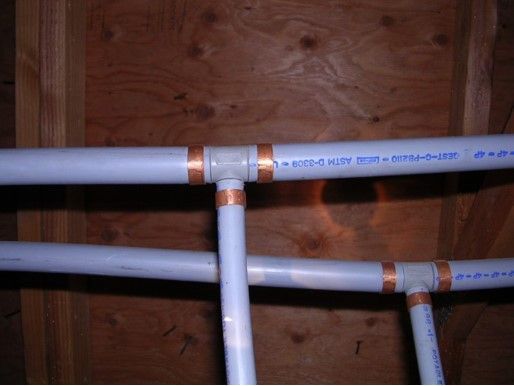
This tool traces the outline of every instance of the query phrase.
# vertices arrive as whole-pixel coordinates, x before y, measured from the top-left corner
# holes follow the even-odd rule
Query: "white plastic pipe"
[[[452,260],[448,262],[452,275],[451,291],[456,291],[480,289],[491,289],[509,287],[514,286],[514,259],[487,259],[483,260]]]
[[[443,368],[441,363],[431,304],[420,304],[409,308],[410,317],[411,321],[416,353],[419,372],[422,384],[444,384],[444,379]],[[406,292],[407,296],[419,292],[428,293],[428,289],[424,287],[413,287]]]
[[[217,253],[207,252],[129,247],[31,242],[0,242],[0,270],[9,271],[46,272],[157,279],[215,283],[219,281]],[[250,285],[292,288],[347,291],[380,292],[382,288],[382,268],[379,262],[362,262],[262,256],[248,256],[248,280]]]
[[[247,264],[245,230],[245,209],[243,205],[230,204],[219,206],[217,210],[218,216],[218,241],[222,320],[225,353],[226,375],[229,384],[256,384],[255,366],[249,296],[249,292],[247,276]],[[216,184],[218,192],[228,189],[244,190],[243,180],[233,179],[223,179]]]
[[[367,292],[378,293],[382,291],[383,281],[383,270],[380,262],[362,261],[345,261],[329,259],[318,259],[260,256],[249,255],[248,260],[248,272],[249,284],[253,285],[292,288],[325,290]]]
[[[36,184],[40,185],[61,184],[181,184],[188,183],[187,157],[187,147],[175,147],[113,148],[49,148],[27,149],[6,149],[0,150],[0,185],[25,185]]]
[[[408,139],[298,144],[273,145],[274,177],[274,181],[322,179],[432,173],[514,168],[514,134],[502,135],[454,137]]]
[[[219,279],[217,253],[207,252],[130,247],[53,243],[0,241],[0,270],[7,271],[65,273],[201,282],[216,283]],[[248,281],[250,285],[291,288],[344,291],[368,292],[377,293],[382,291],[383,279],[383,272],[381,262],[260,256],[249,255],[247,261]],[[514,287],[514,258],[461,261],[449,261],[452,274],[452,291]],[[436,268],[431,268],[432,276],[426,279],[424,273],[427,269],[415,271],[411,267],[418,265],[433,267],[433,263],[404,263],[396,262],[397,279],[396,292],[404,292],[405,288],[416,282],[425,281],[432,284],[428,289],[437,291]]]
[[[103,275],[142,278],[211,282],[218,281],[216,253],[127,247],[28,242],[0,242],[0,271],[24,271]],[[250,284],[281,287],[375,292],[382,291],[382,265],[377,262],[357,262],[296,258],[284,258],[264,256],[248,256],[248,274]],[[452,291],[508,287],[514,286],[514,258],[481,260],[449,261],[452,279]],[[424,304],[409,308],[421,377],[423,384],[444,383],[439,356],[431,306]],[[433,263],[400,263],[395,263],[399,281],[397,291],[404,288],[405,284],[421,280],[433,284],[433,291],[437,286],[435,278],[426,275]],[[426,285],[409,288],[407,295],[417,292],[429,292]]]
[[[273,145],[274,181],[317,179],[451,172],[514,168],[514,134],[497,135],[386,140]],[[0,150],[0,185],[59,184],[179,184],[188,183],[186,147],[156,147],[134,148],[68,148],[6,149]],[[207,182],[215,182],[220,175],[232,175],[245,181],[257,181],[257,151],[255,145],[234,147],[206,147],[204,155],[205,174]]]
[[[92,245],[36,242],[17,242],[8,241],[0,243],[0,270],[9,271],[16,271],[62,273],[138,278],[172,280],[218,283],[217,255],[213,252],[198,252],[179,250],[178,251],[148,248]]]

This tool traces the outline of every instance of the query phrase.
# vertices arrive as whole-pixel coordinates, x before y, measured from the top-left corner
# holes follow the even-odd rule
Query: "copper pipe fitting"
[[[424,304],[432,305],[430,294],[427,292],[416,292],[409,295],[408,295],[406,300],[407,302],[408,309],[410,309],[415,306],[419,305]]]
[[[273,149],[271,144],[257,144],[257,160],[258,170],[257,183],[269,183],[273,181],[274,168],[273,159]]]
[[[222,206],[229,205],[240,205],[246,208],[246,195],[243,190],[235,189],[227,189],[220,191],[216,192],[215,198],[216,204],[216,209]]]
[[[438,287],[436,292],[446,292],[450,291],[452,282],[452,278],[451,271],[448,261],[439,260],[434,262],[436,266],[439,279]]]
[[[204,147],[201,145],[193,145],[188,147],[187,164],[189,185],[198,185],[205,184],[204,159]]]
[[[395,264],[392,262],[382,262],[383,274],[383,286],[382,293],[395,293],[396,283],[397,279],[396,278],[396,273]]]

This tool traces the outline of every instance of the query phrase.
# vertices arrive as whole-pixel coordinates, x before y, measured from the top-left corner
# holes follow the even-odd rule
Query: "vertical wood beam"
[[[464,226],[454,250],[455,255],[462,259],[487,258],[498,257],[498,253],[509,253],[498,246],[496,242],[501,234],[514,232],[514,228],[507,228],[512,226],[512,221],[514,198],[514,180],[510,171],[495,171],[488,174],[481,189],[473,203],[468,220]],[[467,301],[464,295],[458,294],[453,297],[455,303],[446,313],[446,318],[442,323],[439,329],[439,339],[447,383],[455,384],[460,382],[467,338],[478,321],[487,304],[487,298],[483,296],[479,297],[475,294],[472,302]],[[494,250],[494,254],[490,252]]]
[[[455,38],[455,45],[452,94],[448,135],[476,135],[487,134],[489,130],[489,119],[491,106],[493,59],[497,22],[497,0],[462,0],[457,3]],[[474,257],[464,245],[472,240],[484,241],[475,234],[477,225],[480,229],[488,226],[481,220],[488,221],[482,217],[487,214],[484,210],[495,210],[484,207],[490,198],[495,199],[495,195],[485,191],[491,183],[491,176],[484,181],[483,190],[477,196],[473,191],[465,192],[460,189],[462,182],[458,174],[448,174],[445,183],[445,192],[442,204],[438,244],[438,258],[449,259],[465,259]],[[446,308],[439,312],[440,318],[439,338],[442,358],[447,383],[459,383],[463,360],[466,340],[486,304],[482,301],[477,303]],[[484,242],[480,249],[481,257],[485,257],[491,245]],[[501,228],[502,222],[497,220],[494,224]],[[501,205],[509,204],[504,201]]]
[[[39,147],[39,100],[40,92],[39,81],[40,77],[39,68],[39,0],[16,0],[16,72],[15,76],[16,118],[16,143],[18,147]],[[24,336],[24,348],[27,383],[38,384],[48,383],[48,376],[46,364],[46,336],[44,300],[44,292],[27,288],[21,288],[22,325]],[[18,209],[17,219],[18,229],[18,239],[25,241],[41,241],[40,226],[41,222],[40,211],[32,209],[38,207],[38,189],[31,188],[20,191],[20,201],[24,205]]]
[[[84,0],[16,0],[16,138],[18,147],[39,147],[84,146],[85,53],[85,29],[86,13]],[[31,383],[90,383],[88,325],[88,306],[84,280],[76,277],[68,277],[62,282],[57,278],[43,282],[40,289],[31,282],[29,287],[22,289],[21,296],[27,381]],[[82,192],[78,187],[60,187],[44,189],[32,188],[20,190],[20,206],[18,212],[18,231],[20,241],[84,242],[86,237],[86,225]]]
[[[448,136],[484,135],[488,133],[491,101],[493,58],[497,21],[497,7],[496,0],[462,0],[457,2],[456,23],[455,31],[453,81]],[[474,193],[459,193],[459,174],[447,174],[445,185],[445,195],[442,206],[438,245],[438,258],[450,258],[457,238],[467,217],[474,198]]]

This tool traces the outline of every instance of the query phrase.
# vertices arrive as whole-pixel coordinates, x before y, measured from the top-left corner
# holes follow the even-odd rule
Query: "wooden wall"
[[[86,143],[90,146],[122,146],[261,143],[436,136],[446,135],[449,117],[455,9],[455,2],[244,1],[136,1],[88,1],[86,91]],[[442,176],[426,176],[275,184],[248,187],[247,237],[248,253],[367,260],[396,259],[415,260],[436,258],[442,183]],[[418,380],[407,315],[402,297],[255,289],[251,293],[258,380],[263,383],[404,383]],[[224,383],[218,292],[218,287],[125,280],[93,279],[90,300],[93,380],[97,382]],[[88,243],[210,250],[217,248],[212,187],[132,187],[88,188]]]
[[[167,146],[200,143],[205,145],[441,136],[449,134],[459,48],[456,36],[458,1],[403,1],[211,0],[86,0],[86,38],[85,141],[87,146]],[[426,260],[438,257],[440,223],[446,194],[444,175],[420,176],[248,185],[247,237],[248,253],[305,257],[368,260]],[[251,294],[258,381],[264,383],[419,383],[409,322],[402,296],[395,296],[253,288]],[[218,288],[212,285],[92,277],[89,281],[90,380],[94,383],[219,383],[225,382]],[[85,188],[88,243],[202,250],[216,250],[216,238],[213,187],[103,186]],[[463,361],[462,381],[472,383],[513,383],[514,341],[512,291],[494,292],[469,337]],[[500,0],[489,130],[497,133],[506,126],[513,107],[513,6]],[[489,253],[490,257],[513,256],[514,209]],[[41,2],[43,10],[62,3]],[[444,304],[446,298],[437,296],[434,302]]]
[[[19,282],[20,276],[12,273],[0,272],[0,383],[21,383],[25,382],[22,333],[19,288]],[[0,126],[0,148],[10,148],[15,147],[15,35],[15,5],[14,0],[0,1],[0,115],[2,122]],[[0,240],[16,240],[17,235],[16,228],[16,188],[10,187],[0,187]]]
[[[514,318],[514,289],[499,291],[490,298],[488,307],[484,310],[477,324],[473,329],[467,341],[463,367],[462,383],[488,383],[509,384],[514,382]],[[501,0],[498,4],[498,23],[494,57],[494,67],[492,89],[492,98],[489,128],[490,132],[497,133],[508,130],[514,130],[514,2]],[[505,227],[505,231],[500,234],[493,248],[492,257],[514,256],[513,234],[514,230],[514,211],[511,207],[509,221]]]

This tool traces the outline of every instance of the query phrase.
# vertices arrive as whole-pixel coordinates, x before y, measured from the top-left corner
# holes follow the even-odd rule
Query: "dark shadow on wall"
[[[23,345],[21,321],[21,310],[19,290],[20,286],[20,274],[0,272],[0,384],[21,384],[26,383],[25,374]],[[0,148],[11,148],[15,146],[15,0],[2,0],[0,4],[0,111]],[[16,240],[17,236],[16,221],[16,187],[0,187],[0,240]]]

